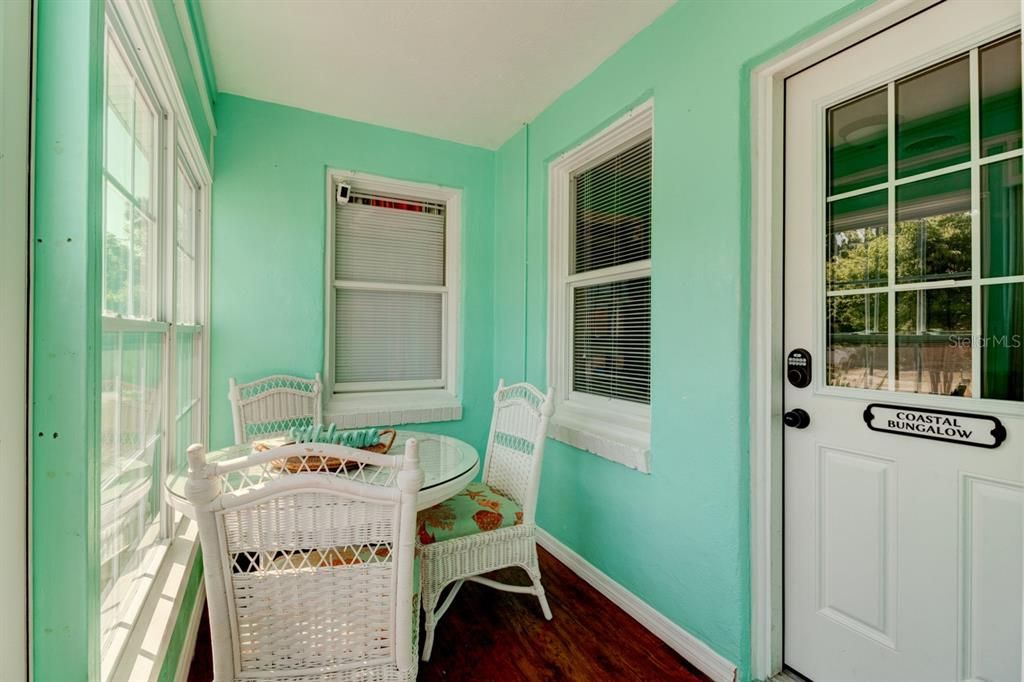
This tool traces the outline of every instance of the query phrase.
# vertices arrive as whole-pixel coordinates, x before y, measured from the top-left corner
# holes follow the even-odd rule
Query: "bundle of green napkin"
[[[336,425],[332,424],[326,428],[322,425],[303,427],[292,427],[289,432],[289,438],[293,439],[298,443],[325,443],[340,444],[358,449],[376,445],[380,440],[380,431],[376,428],[371,428],[348,430],[336,430]]]

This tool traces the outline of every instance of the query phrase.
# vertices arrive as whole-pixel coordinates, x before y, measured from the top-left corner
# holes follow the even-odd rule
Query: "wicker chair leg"
[[[424,599],[425,625],[426,638],[421,661],[427,662],[431,656],[435,627],[450,607],[465,580],[458,580],[452,584],[449,593],[439,607],[434,607],[443,590],[443,586],[436,594],[430,594],[429,604]]]
[[[428,662],[431,656],[434,637],[435,624],[432,615],[428,611],[425,621],[425,635],[423,649],[421,656],[421,660],[424,662]]]
[[[423,601],[424,617],[424,640],[421,660],[425,662],[429,661],[432,650],[436,623],[434,610],[436,602],[436,595],[429,595],[430,599],[425,598]],[[428,593],[423,596],[427,597]]]
[[[536,595],[539,601],[545,619],[549,621],[553,619],[553,616],[551,611],[543,588],[539,577],[533,579],[536,591]]]
[[[527,571],[533,583],[534,588],[534,592],[538,599],[545,619],[549,621],[554,618],[550,609],[542,583],[542,579],[536,549],[536,544],[533,544],[532,549],[531,565]]]

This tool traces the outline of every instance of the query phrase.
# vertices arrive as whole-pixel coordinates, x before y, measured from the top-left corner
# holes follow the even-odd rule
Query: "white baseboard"
[[[736,666],[720,655],[703,642],[673,622],[621,585],[595,567],[582,557],[541,528],[537,528],[537,540],[540,545],[585,581],[627,613],[656,636],[716,682],[735,682],[737,670]]]
[[[205,580],[201,580],[199,585],[182,648],[175,676],[175,682],[186,682],[194,656],[196,642],[204,608],[206,597]]]

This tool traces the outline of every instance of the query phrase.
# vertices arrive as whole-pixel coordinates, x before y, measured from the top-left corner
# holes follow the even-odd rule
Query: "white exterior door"
[[[1024,215],[1022,207],[1020,0],[947,0],[789,79],[786,84],[785,237],[785,353],[795,352],[785,384],[784,475],[784,657],[786,665],[815,681],[1021,681],[1024,442]]]

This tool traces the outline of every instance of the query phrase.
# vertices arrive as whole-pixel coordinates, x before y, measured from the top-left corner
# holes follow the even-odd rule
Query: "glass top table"
[[[403,455],[406,440],[414,437],[418,442],[418,453],[425,481],[417,498],[417,509],[421,510],[443,501],[462,490],[476,475],[479,469],[479,455],[473,446],[461,440],[447,436],[422,432],[399,430],[390,454]],[[187,465],[166,478],[165,486],[168,502],[177,510],[186,516],[194,519],[194,512],[185,492],[188,478]],[[238,444],[207,453],[208,461],[213,462],[245,456],[252,453],[252,443]]]

